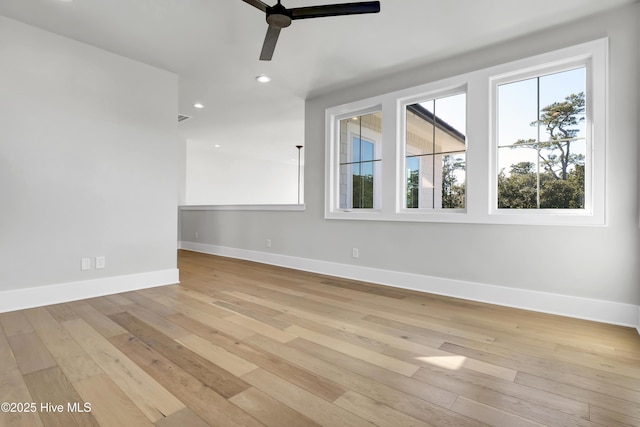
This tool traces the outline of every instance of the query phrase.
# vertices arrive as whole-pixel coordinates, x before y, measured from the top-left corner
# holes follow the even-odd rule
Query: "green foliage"
[[[452,155],[443,155],[442,182],[442,208],[465,208],[465,198],[466,192],[465,183],[458,184],[455,172],[459,170],[465,170],[465,162],[463,158],[457,158]]]
[[[464,182],[458,183],[456,171],[465,170],[465,161],[463,157],[457,157],[454,155],[443,155],[442,160],[442,208],[464,208],[466,192]],[[419,185],[420,173],[418,169],[410,169],[407,177],[406,196],[406,208],[419,208]]]
[[[585,96],[583,92],[567,96],[563,102],[555,102],[543,108],[539,119],[530,125],[539,126],[545,130],[547,139],[543,141],[537,141],[532,139],[515,141],[513,148],[530,148],[537,151],[540,171],[536,171],[536,164],[529,162],[522,162],[512,165],[508,174],[501,170],[498,177],[498,208],[528,209],[543,208],[565,208],[576,209],[584,207],[584,187],[585,180],[584,155],[573,152],[571,144],[575,142],[579,129],[575,127],[584,120]]]
[[[536,175],[532,170],[513,173],[513,165],[511,176],[506,176],[502,170],[498,177],[498,208],[530,209],[537,207],[537,180]]]
[[[548,172],[540,173],[540,208],[561,208],[578,209],[584,207],[584,166],[577,165],[574,169],[569,172],[566,180],[558,179]],[[498,207],[516,209],[534,209],[538,207],[538,189],[537,175],[533,169],[514,172],[514,164],[511,169],[511,174],[507,176],[503,170],[498,177]]]
[[[411,170],[407,179],[407,199],[406,208],[419,208],[419,170],[414,169]]]
[[[353,186],[353,201],[352,208],[373,208],[373,190],[374,184],[373,179],[373,175],[355,175],[354,173],[352,182]]]

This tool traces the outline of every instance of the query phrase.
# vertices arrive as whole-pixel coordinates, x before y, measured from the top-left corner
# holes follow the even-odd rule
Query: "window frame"
[[[340,121],[348,118],[380,112],[384,120],[384,114],[381,104],[364,101],[353,104],[349,104],[354,108],[337,107],[331,111],[327,110],[325,121],[327,125],[326,131],[327,137],[332,143],[327,146],[326,158],[325,162],[329,167],[329,171],[325,173],[325,186],[326,190],[325,205],[326,212],[356,214],[361,213],[365,215],[380,211],[381,201],[381,189],[375,187],[380,185],[380,179],[374,179],[374,208],[340,208]],[[367,135],[361,135],[368,140],[373,140],[374,146],[374,155],[380,154],[380,160],[374,164],[374,178],[377,171],[380,176],[383,166],[382,147],[384,143],[384,124],[381,141],[377,141]],[[347,147],[350,158],[352,154],[350,139],[355,133],[347,131],[348,139]],[[352,182],[348,182],[348,196],[352,196]]]
[[[382,160],[381,155],[381,151],[382,141],[377,141],[373,131],[367,128],[361,128],[361,133],[358,133],[348,128],[351,123],[347,123],[347,158],[353,160],[353,146],[354,138],[358,138],[359,140],[373,145],[373,159],[371,160],[374,180],[373,183],[373,208],[339,208],[345,210],[361,210],[365,209],[372,210],[378,209],[380,205],[380,180],[381,164]],[[347,165],[348,172],[347,175],[351,177],[346,184],[347,188],[347,199],[351,199],[353,205],[353,165],[359,163],[361,167],[363,163],[369,162],[361,160],[357,162],[350,161]],[[341,202],[338,199],[338,207]],[[339,167],[343,165],[339,163]],[[338,121],[344,120],[344,118]]]
[[[600,39],[501,66],[500,72],[490,76],[490,162],[491,168],[489,200],[489,215],[495,218],[497,222],[506,223],[564,225],[605,225],[606,149],[607,140],[606,125],[608,105],[607,92],[608,39]],[[531,209],[498,209],[498,192],[497,179],[499,171],[498,158],[498,89],[499,85],[540,76],[585,67],[586,74],[585,83],[586,96],[585,121],[586,152],[585,167],[585,201],[583,209],[565,209],[553,208]]]
[[[606,171],[608,91],[608,38],[603,38],[409,88],[325,109],[325,219],[333,219],[463,223],[546,225],[606,225]],[[585,113],[585,130],[589,137],[590,173],[585,174],[585,209],[497,209],[497,179],[498,173],[497,150],[497,85],[519,75],[547,74],[547,71],[575,68],[586,64],[586,77],[587,109]],[[465,209],[406,208],[406,142],[406,105],[435,98],[466,92],[466,138]],[[381,110],[383,120],[381,149],[379,203],[375,209],[339,210],[339,119]]]
[[[427,101],[436,101],[439,99],[462,94],[467,95],[467,85],[464,84],[457,87],[450,87],[440,90],[436,90],[401,99],[398,104],[399,111],[401,118],[399,125],[399,134],[402,136],[398,142],[399,146],[399,155],[402,161],[402,166],[399,174],[401,178],[401,187],[398,194],[402,199],[399,204],[397,210],[397,214],[433,214],[438,215],[445,214],[462,214],[467,212],[467,205],[465,196],[465,208],[410,208],[406,207],[407,200],[406,195],[406,184],[407,128],[407,106]],[[466,158],[466,154],[468,149],[469,139],[467,135],[468,120],[466,120],[465,127],[465,169],[467,165]],[[469,112],[468,103],[465,97],[465,113],[467,118]],[[467,175],[465,171],[465,189],[468,183]],[[432,156],[444,153],[433,153]]]

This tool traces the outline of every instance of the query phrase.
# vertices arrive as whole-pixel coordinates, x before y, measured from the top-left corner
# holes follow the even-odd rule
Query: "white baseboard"
[[[0,313],[54,304],[136,290],[179,283],[179,269],[168,269],[156,271],[82,281],[19,289],[0,292]]]
[[[507,287],[394,271],[294,257],[278,254],[211,245],[183,241],[179,243],[182,249],[216,255],[247,260],[312,272],[430,293],[546,313],[636,328],[640,334],[640,306],[615,302]]]

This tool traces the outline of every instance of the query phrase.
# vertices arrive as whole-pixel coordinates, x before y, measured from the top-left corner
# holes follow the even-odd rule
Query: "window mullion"
[[[397,161],[396,144],[398,132],[398,124],[396,118],[396,101],[394,96],[384,96],[382,103],[382,145],[380,148],[381,161],[376,163],[380,169],[380,174],[381,180],[379,200],[381,210],[384,217],[391,217],[395,214],[397,183],[396,167]]]

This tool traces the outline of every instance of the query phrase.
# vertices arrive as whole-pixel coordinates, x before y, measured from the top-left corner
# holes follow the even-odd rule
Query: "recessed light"
[[[205,107],[204,106],[202,103],[196,103],[192,106],[195,108],[201,109]]]
[[[271,81],[271,78],[265,75],[260,75],[256,77],[256,80],[261,83],[267,83]]]
[[[215,148],[219,148],[222,147],[218,144],[215,144],[214,147]]]

